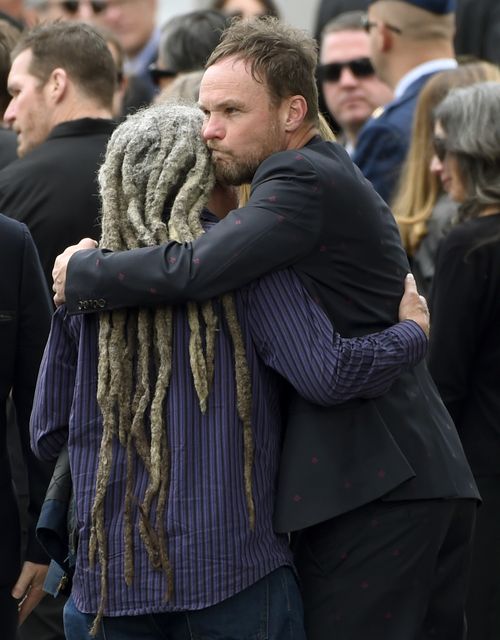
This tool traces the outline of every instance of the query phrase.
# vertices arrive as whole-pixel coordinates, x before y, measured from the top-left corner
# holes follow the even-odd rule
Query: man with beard
[[[205,115],[203,135],[212,151],[218,180],[232,185],[252,181],[251,198],[246,207],[233,211],[209,233],[192,242],[113,253],[100,249],[78,252],[93,242],[87,240],[61,255],[54,268],[56,303],[66,299],[70,312],[203,300],[246,284],[266,272],[290,265],[342,335],[359,336],[394,324],[408,264],[393,216],[339,145],[324,142],[318,134],[317,92],[314,77],[317,58],[315,43],[303,33],[271,19],[234,23],[227,31],[208,62],[200,91],[200,105]],[[464,629],[463,609],[473,527],[478,493],[454,426],[439,397],[424,364],[409,368],[381,398],[353,401],[329,408],[316,406],[294,393],[290,394],[274,520],[276,531],[292,532],[295,559],[302,582],[308,639],[323,639],[326,626],[334,637],[401,639],[433,633],[450,640],[462,637]]]

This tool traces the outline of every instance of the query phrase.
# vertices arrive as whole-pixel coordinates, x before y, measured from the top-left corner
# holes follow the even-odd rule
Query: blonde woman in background
[[[435,256],[439,242],[450,227],[457,212],[457,205],[450,200],[431,165],[433,153],[432,141],[433,137],[433,111],[451,89],[489,80],[496,81],[500,80],[500,71],[495,65],[480,61],[462,65],[455,69],[441,72],[430,79],[420,94],[414,118],[411,142],[407,158],[403,168],[398,188],[392,205],[392,209],[399,227],[403,243],[409,257],[419,290],[424,295],[428,295],[434,272]]]

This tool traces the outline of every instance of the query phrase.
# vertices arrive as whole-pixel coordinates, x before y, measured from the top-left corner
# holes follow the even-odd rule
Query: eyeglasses
[[[178,74],[175,71],[166,69],[158,68],[156,64],[149,64],[148,71],[152,80],[155,85],[158,85],[161,79],[172,78]]]
[[[75,15],[78,11],[80,6],[81,0],[63,0],[55,3],[64,9],[68,14]],[[88,4],[92,7],[93,12],[96,14],[102,13],[107,7],[107,3],[106,0],[89,0]]]
[[[339,81],[343,68],[348,68],[353,75],[357,78],[364,78],[374,75],[375,71],[369,58],[364,57],[356,59],[340,62],[326,64],[318,66],[318,78],[321,82],[326,81],[335,82]]]
[[[380,23],[368,20],[368,16],[364,16],[362,20],[362,25],[365,32],[369,34],[372,29],[377,27],[382,24],[389,30],[399,35],[402,35],[402,30],[398,27],[384,22]]]
[[[439,161],[442,162],[445,160],[446,155],[448,152],[447,142],[446,138],[441,137],[437,136],[434,136],[432,141],[433,145],[434,152]]]

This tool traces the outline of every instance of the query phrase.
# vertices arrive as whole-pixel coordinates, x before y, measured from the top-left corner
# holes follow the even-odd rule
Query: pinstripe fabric
[[[173,372],[165,409],[165,422],[171,454],[171,482],[165,522],[170,557],[174,573],[174,593],[171,601],[165,601],[166,583],[161,573],[152,569],[135,526],[135,575],[132,587],[127,588],[123,578],[123,536],[122,521],[125,479],[125,452],[115,443],[114,462],[105,505],[109,550],[110,589],[105,615],[128,615],[165,611],[193,610],[210,606],[244,589],[274,569],[292,563],[286,537],[274,535],[271,525],[275,483],[279,458],[281,421],[280,408],[281,376],[288,378],[298,391],[315,402],[327,404],[359,395],[381,393],[404,367],[423,358],[427,340],[417,324],[403,322],[384,333],[361,339],[345,340],[335,337],[327,318],[307,294],[291,270],[269,275],[236,295],[238,314],[245,338],[248,359],[252,375],[253,403],[252,421],[255,446],[253,491],[256,508],[256,529],[249,530],[243,482],[242,432],[236,409],[232,346],[223,319],[216,340],[215,377],[206,415],[200,413],[189,366],[188,349],[189,332],[184,308],[176,308],[174,316]],[[97,316],[67,316],[63,307],[56,312],[40,372],[32,417],[32,445],[39,458],[53,459],[68,436],[80,538],[73,594],[77,608],[84,613],[94,613],[98,607],[99,571],[88,564],[89,515],[92,504],[102,424],[96,401],[97,367]],[[143,499],[148,476],[137,459],[134,494],[138,503]]]

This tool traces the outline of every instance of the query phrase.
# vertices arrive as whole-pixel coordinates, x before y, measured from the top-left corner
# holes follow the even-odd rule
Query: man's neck
[[[299,149],[305,146],[309,143],[311,139],[320,134],[318,128],[315,124],[309,123],[305,123],[300,127],[289,136],[286,147],[286,150]]]
[[[82,105],[76,104],[63,106],[54,113],[52,120],[53,128],[56,126],[65,122],[77,120],[85,118],[98,119],[112,119],[112,110],[93,104]]]
[[[450,58],[454,58],[454,51],[451,43],[439,43],[438,45],[430,46],[426,49],[419,48],[418,51],[412,50],[408,50],[400,54],[394,55],[391,59],[392,64],[387,70],[387,76],[386,80],[390,87],[394,90],[402,78],[413,69],[425,63],[435,60]]]
[[[236,209],[239,205],[238,200],[238,191],[236,187],[221,185],[217,183],[214,188],[207,204],[207,207],[217,218],[222,219],[232,210]]]

